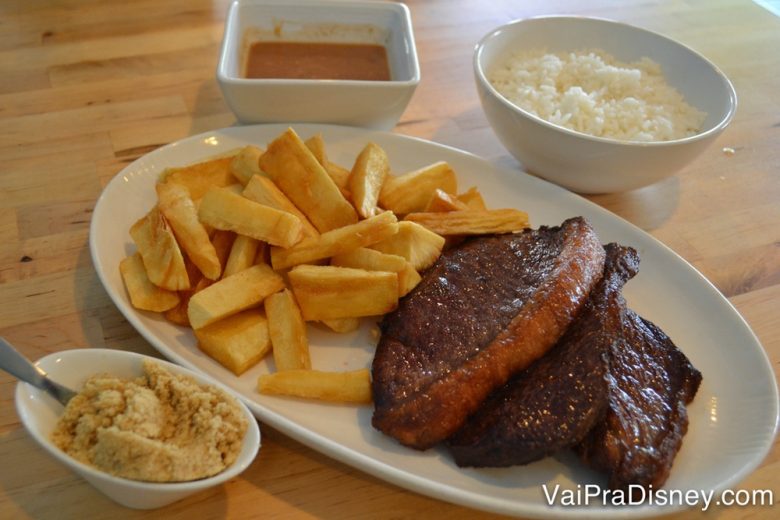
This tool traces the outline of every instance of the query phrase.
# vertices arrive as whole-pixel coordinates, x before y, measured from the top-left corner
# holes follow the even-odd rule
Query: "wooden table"
[[[215,66],[228,1],[222,0],[60,0],[4,0],[0,9],[0,333],[31,358],[78,346],[105,347],[155,353],[114,307],[98,280],[88,252],[88,231],[92,209],[104,185],[127,164],[159,146],[199,132],[235,124],[215,82]],[[519,167],[494,137],[482,113],[472,80],[471,59],[474,43],[491,28],[515,18],[552,13],[574,13],[614,18],[670,35],[709,57],[732,79],[739,96],[739,108],[733,123],[711,148],[680,174],[647,189],[590,198],[653,234],[704,273],[748,320],[776,367],[780,360],[780,100],[780,19],[747,0],[683,2],[539,0],[526,1],[410,1],[423,78],[396,131],[462,148],[513,168]],[[23,430],[13,406],[14,379],[0,372],[0,518],[176,517],[219,518],[279,517],[370,518],[471,518],[492,516],[405,491],[324,456],[263,425],[262,459],[233,481],[155,512],[137,512],[117,506],[43,452]],[[767,460],[739,487],[780,491],[780,452],[776,445]],[[775,518],[778,512],[771,507],[719,509],[719,518]],[[696,510],[679,516],[696,517]]]

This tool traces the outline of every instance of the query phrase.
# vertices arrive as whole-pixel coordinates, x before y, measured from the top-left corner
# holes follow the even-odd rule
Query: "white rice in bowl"
[[[666,83],[660,65],[647,58],[631,63],[623,63],[601,50],[580,51],[565,53],[549,53],[544,50],[534,50],[514,54],[502,65],[489,72],[488,79],[497,91],[517,106],[556,125],[594,136],[629,141],[667,141],[698,134],[706,114],[687,104],[680,93]]]

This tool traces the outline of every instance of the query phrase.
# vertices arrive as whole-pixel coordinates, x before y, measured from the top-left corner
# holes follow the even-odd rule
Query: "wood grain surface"
[[[228,2],[224,0],[3,0],[0,6],[0,333],[32,360],[58,350],[84,346],[123,349],[156,355],[154,350],[121,316],[98,281],[87,250],[91,211],[104,185],[127,164],[157,147],[199,132],[236,124],[215,83],[215,68]],[[740,100],[734,122],[710,149],[678,175],[647,188],[623,194],[589,197],[595,202],[645,229],[698,268],[738,309],[758,335],[776,371],[780,362],[780,37],[780,18],[748,0],[670,1],[625,0],[419,1],[410,2],[423,79],[395,131],[462,148],[514,169],[519,167],[495,138],[481,110],[472,78],[472,49],[480,37],[496,26],[516,18],[545,14],[586,14],[616,19],[661,32],[691,46],[717,64],[732,79]],[[162,509],[148,512],[134,511],[114,504],[41,450],[22,428],[13,404],[14,378],[0,372],[0,518],[488,518],[492,515],[435,500],[391,485],[324,456],[263,425],[264,444],[257,461],[237,479]],[[771,489],[780,500],[780,453],[776,444],[764,464],[739,485],[746,489]],[[723,507],[707,513],[710,518],[777,518],[776,507]],[[689,511],[676,518],[700,518],[701,512]]]

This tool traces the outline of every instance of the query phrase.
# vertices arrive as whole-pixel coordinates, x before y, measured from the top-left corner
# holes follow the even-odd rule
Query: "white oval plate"
[[[491,208],[514,207],[528,211],[533,226],[558,224],[570,216],[583,215],[593,224],[604,244],[613,240],[638,249],[642,258],[640,273],[625,288],[629,306],[664,329],[703,374],[703,384],[689,409],[690,427],[666,485],[667,489],[718,490],[732,487],[760,464],[772,444],[778,417],[777,387],[769,361],[753,332],[729,302],[698,271],[654,238],[604,209],[572,193],[520,172],[498,167],[477,156],[442,145],[393,134],[346,127],[299,124],[294,128],[304,138],[321,131],[331,160],[348,168],[364,145],[373,140],[387,151],[393,172],[400,173],[444,159],[456,170],[461,188],[477,185]],[[131,307],[119,273],[119,261],[134,249],[127,230],[156,203],[154,183],[164,167],[185,165],[249,143],[263,147],[285,129],[287,125],[260,125],[222,129],[194,136],[155,150],[129,165],[110,182],[95,205],[89,243],[95,268],[109,295],[128,321],[160,352],[176,362],[211,375],[236,391],[258,418],[304,444],[387,481],[439,499],[504,514],[533,517],[577,517],[628,518],[666,513],[684,506],[660,507],[648,504],[619,508],[593,499],[589,507],[548,506],[542,486],[572,490],[605,480],[571,457],[549,458],[527,466],[504,469],[458,469],[442,448],[419,452],[404,447],[370,427],[371,407],[340,406],[257,394],[255,388],[258,375],[269,372],[266,360],[238,378],[199,351],[191,331],[170,324],[157,314],[137,311]],[[355,333],[340,336],[309,326],[313,367],[324,370],[349,370],[370,366],[374,350],[368,321]]]

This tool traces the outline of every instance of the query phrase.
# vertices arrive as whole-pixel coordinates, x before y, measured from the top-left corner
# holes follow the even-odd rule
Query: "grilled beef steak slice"
[[[615,244],[605,246],[606,258],[603,277],[589,295],[586,305],[554,348],[547,354],[491,395],[463,427],[448,440],[448,445],[458,466],[497,467],[529,463],[579,443],[597,422],[603,419],[608,400],[607,375],[609,350],[616,331],[620,331],[625,309],[620,292],[623,286],[638,270],[639,259],[635,250]]]
[[[608,379],[609,402],[605,419],[594,428],[577,448],[584,461],[593,467],[607,473],[610,479],[610,487],[614,489],[628,489],[631,484],[658,488],[665,482],[688,427],[686,405],[692,401],[703,377],[663,331],[627,308],[620,333],[610,350]]]
[[[492,391],[506,383],[511,376],[527,367],[551,348],[569,326],[603,272],[604,250],[591,226],[582,218],[573,218],[556,227],[544,227],[515,234],[478,237],[445,252],[425,274],[418,286],[400,302],[397,310],[385,316],[381,325],[382,335],[372,364],[372,383],[375,408],[372,420],[374,427],[412,448],[426,449],[452,435],[479,406]]]

